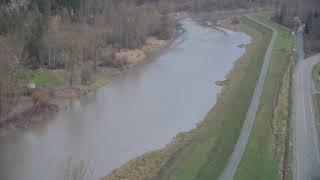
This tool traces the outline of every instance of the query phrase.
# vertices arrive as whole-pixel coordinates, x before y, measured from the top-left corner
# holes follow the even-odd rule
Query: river
[[[181,20],[182,26],[186,31],[176,39],[171,46],[148,63],[144,63],[134,67],[121,75],[104,87],[99,89],[95,94],[80,100],[70,102],[70,107],[61,110],[52,120],[24,130],[20,130],[0,138],[0,180],[52,180],[63,179],[67,159],[71,158],[75,162],[82,160],[88,163],[94,180],[109,173],[129,160],[151,150],[155,150],[168,144],[177,133],[190,130],[196,127],[196,123],[202,120],[215,103],[221,87],[215,86],[215,81],[223,80],[225,76],[232,68],[234,62],[246,51],[238,45],[250,43],[250,37],[243,33],[226,30],[222,31],[202,26],[189,19]]]

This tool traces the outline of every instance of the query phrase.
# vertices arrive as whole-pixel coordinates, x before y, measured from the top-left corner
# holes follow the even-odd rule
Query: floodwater
[[[240,48],[239,45],[250,43],[250,37],[244,33],[213,29],[199,25],[190,19],[181,20],[185,32],[177,38],[171,46],[151,61],[134,67],[111,82],[106,86],[98,90],[95,94],[77,101],[72,101],[67,108],[63,108],[52,120],[25,130],[17,131],[6,136],[0,138],[0,180],[52,180],[63,179],[67,160],[71,158],[74,163],[83,160],[90,167],[92,179],[97,179],[109,173],[129,160],[149,151],[163,147],[170,142],[177,133],[194,129],[197,122],[202,120],[215,103],[220,89],[215,85],[215,81],[224,79],[225,75],[231,70],[235,61],[245,52],[245,48]]]

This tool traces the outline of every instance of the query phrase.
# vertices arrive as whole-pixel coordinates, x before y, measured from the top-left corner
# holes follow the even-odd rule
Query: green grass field
[[[257,114],[255,123],[251,133],[249,141],[235,176],[235,180],[273,180],[280,179],[277,161],[274,156],[275,152],[275,139],[272,128],[273,116],[273,112],[276,105],[280,87],[285,72],[290,59],[291,50],[293,46],[292,38],[289,30],[275,23],[270,20],[271,16],[270,14],[258,14],[253,17],[275,28],[279,31],[272,53],[268,74],[265,82],[263,92],[259,109]]]
[[[272,32],[268,29],[246,18],[242,18],[241,23],[241,30],[249,34],[253,37],[253,43],[248,47],[247,52],[237,64],[234,70],[230,84],[231,88],[227,88],[222,98],[218,101],[216,105],[207,115],[204,121],[199,128],[195,130],[195,134],[191,142],[170,161],[170,163],[161,174],[159,179],[168,180],[193,180],[191,179],[202,180],[215,179],[221,174],[234,147],[239,136],[246,113],[248,109],[255,86],[260,73],[261,68],[264,55],[269,44]]]
[[[45,86],[43,85],[48,86],[53,85],[59,83],[60,81],[57,76],[54,73],[47,71],[40,70],[36,72],[33,76],[31,80],[31,82],[36,84],[38,86]]]

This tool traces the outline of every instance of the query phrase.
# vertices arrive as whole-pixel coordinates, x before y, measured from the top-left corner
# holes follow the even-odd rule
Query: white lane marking
[[[300,180],[300,173],[299,164],[300,163],[299,160],[298,150],[297,153],[297,170],[298,168],[297,172],[298,176],[298,180]]]
[[[297,143],[297,135],[295,138],[296,144],[296,146],[297,150],[296,148],[297,160],[297,170],[298,180],[300,180],[300,168],[299,164],[300,166],[299,153],[299,143]],[[295,102],[296,100],[295,105],[296,109],[295,112],[295,116],[296,120],[295,123],[295,127],[294,127],[297,134],[297,127],[298,123],[297,112],[299,108],[298,106],[297,99],[296,97]],[[296,78],[295,83],[295,93],[296,95],[298,90],[299,84],[300,84],[298,80],[300,78]],[[297,73],[298,75],[298,70]]]
[[[295,149],[297,158],[296,157],[297,163],[296,161],[297,168],[297,172],[298,180],[300,180],[300,170],[299,163],[300,165],[299,156],[299,147],[297,141],[297,136],[294,134],[296,134],[298,121],[297,114],[297,110],[299,109],[297,104],[297,100],[298,99],[294,98],[293,99],[294,109],[295,107],[293,114],[294,112],[294,120],[293,125],[294,137],[293,137]],[[294,74],[293,86],[294,90],[293,88],[293,94],[295,95],[297,94],[297,86],[298,88],[297,84],[298,84]],[[298,96],[296,96],[294,96],[296,97]]]
[[[297,144],[300,144],[296,142],[296,148],[297,162],[297,170],[298,180],[300,180],[300,170],[299,163],[300,165],[299,154],[299,145]],[[295,122],[296,124],[298,120],[297,119],[297,114],[296,116],[297,111],[295,111],[295,116],[296,122]],[[294,128],[295,128],[295,132],[296,131],[296,127],[297,123]],[[297,141],[296,139],[294,140]],[[298,137],[294,137],[296,138]],[[297,106],[296,107],[297,109]]]
[[[307,126],[306,109],[306,100],[304,92],[301,96],[302,100],[302,104],[303,118],[305,128],[304,135],[306,146],[305,145],[306,153],[306,160],[309,161],[309,160],[312,156],[312,154],[309,148],[308,143],[308,138],[309,140],[308,135]],[[301,72],[301,77],[300,82],[301,80],[300,86],[301,84],[301,90],[305,89],[303,88],[308,88],[305,83],[305,73]],[[308,177],[309,180],[310,176],[305,172],[304,171],[304,175]]]
[[[306,106],[305,106],[306,104],[304,95],[301,95],[302,100],[303,104],[302,102],[303,108],[302,107],[303,113],[303,117],[305,133],[308,132],[307,129],[306,121],[307,123],[306,118],[306,114],[305,112]],[[304,85],[304,78],[305,80],[304,75],[304,73],[302,73],[302,80],[300,84],[301,86],[301,90],[303,89]]]

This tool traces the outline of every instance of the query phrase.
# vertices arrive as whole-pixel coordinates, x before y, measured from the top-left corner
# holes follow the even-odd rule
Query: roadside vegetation
[[[314,101],[315,105],[316,115],[318,122],[320,122],[320,64],[316,64],[312,72],[313,73],[313,77],[315,88],[315,93],[314,95],[315,99],[315,103]]]
[[[276,13],[275,20],[280,23],[288,27],[294,27],[296,24],[296,22],[292,20],[295,19],[305,24],[305,44],[304,42],[305,48],[305,52],[307,56],[309,56],[320,52],[320,13],[320,1],[316,0],[277,0],[275,3],[275,9]]]
[[[293,42],[290,30],[276,23],[271,20],[271,14],[262,13],[254,16],[253,17],[258,20],[277,29],[279,33],[277,37],[272,51],[271,60],[267,77],[265,82],[260,105],[252,131],[246,149],[239,166],[234,179],[241,180],[254,180],[258,179],[262,180],[277,179],[282,179],[285,174],[288,155],[288,148],[287,150],[289,134],[289,89],[291,76],[290,73],[292,65],[292,54]]]
[[[253,37],[251,44],[247,46],[247,52],[241,59],[237,61],[233,70],[228,76],[224,84],[223,90],[216,105],[208,114],[204,121],[193,131],[179,134],[175,140],[165,148],[161,150],[149,153],[132,161],[113,172],[110,176],[105,177],[105,179],[116,179],[120,177],[138,177],[142,179],[150,179],[151,176],[154,179],[179,179],[183,180],[194,179],[214,179],[218,177],[222,171],[233,148],[238,138],[242,125],[246,113],[260,72],[263,58],[271,37],[271,31],[245,18],[241,18],[241,30],[249,34]]]

